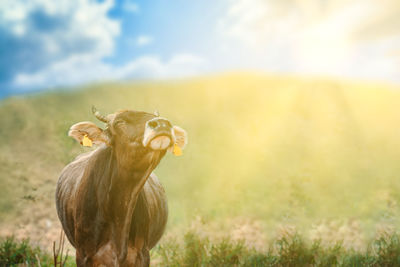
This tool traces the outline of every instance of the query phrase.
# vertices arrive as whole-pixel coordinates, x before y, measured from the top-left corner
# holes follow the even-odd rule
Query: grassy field
[[[156,171],[168,194],[170,211],[169,224],[164,240],[165,244],[175,239],[178,244],[184,244],[184,229],[196,229],[198,235],[220,240],[227,234],[234,240],[245,240],[245,247],[267,252],[271,242],[284,233],[300,233],[306,242],[318,241],[327,246],[340,242],[344,248],[367,252],[368,244],[382,234],[395,234],[400,224],[400,88],[388,85],[286,77],[276,77],[251,74],[229,74],[181,81],[155,82],[138,82],[119,84],[101,84],[83,88],[8,99],[0,103],[0,235],[4,236],[13,233],[17,238],[30,237],[32,241],[44,246],[57,239],[59,231],[54,202],[55,185],[61,169],[77,155],[87,150],[66,135],[69,127],[76,122],[90,120],[102,126],[89,111],[94,104],[103,114],[126,108],[151,112],[157,109],[174,123],[186,129],[189,135],[189,144],[182,157],[166,156]]]
[[[184,234],[182,243],[176,242],[176,240],[167,242],[163,241],[151,251],[151,266],[185,267],[202,266],[229,267],[234,266],[239,267],[262,267],[267,266],[280,267],[317,266],[324,267],[329,266],[352,267],[358,266],[367,267],[386,267],[399,266],[400,262],[399,256],[400,252],[400,235],[393,235],[379,238],[370,243],[367,250],[363,252],[347,249],[340,243],[327,247],[316,241],[308,243],[298,234],[282,236],[270,244],[270,248],[263,252],[249,247],[242,241],[234,241],[228,237],[223,239],[210,241],[208,237],[203,237],[192,231],[188,231]],[[28,240],[17,241],[13,237],[0,240],[0,266],[36,266],[51,267],[58,266],[69,267],[76,266],[73,257],[62,249],[52,255],[38,247],[32,246]]]

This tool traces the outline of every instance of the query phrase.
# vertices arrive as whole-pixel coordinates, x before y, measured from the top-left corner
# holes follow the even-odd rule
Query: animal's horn
[[[96,106],[92,106],[92,112],[95,116],[98,119],[103,122],[108,123],[109,123],[109,119],[105,116],[101,115],[99,111],[96,111],[98,110],[94,107]]]

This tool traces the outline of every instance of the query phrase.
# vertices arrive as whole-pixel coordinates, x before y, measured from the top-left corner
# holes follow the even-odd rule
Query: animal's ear
[[[70,131],[69,129],[68,135],[72,137],[76,140],[82,145],[87,146],[92,146],[92,144],[100,144],[104,143],[108,145],[109,143],[109,139],[108,137],[101,128],[97,127],[94,123],[90,122],[80,122],[71,126]]]
[[[175,143],[182,149],[184,149],[187,144],[188,140],[186,131],[180,127],[178,126],[173,126],[173,130],[175,138]]]

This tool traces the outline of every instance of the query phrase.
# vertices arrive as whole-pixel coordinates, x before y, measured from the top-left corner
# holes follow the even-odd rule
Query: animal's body
[[[76,260],[78,266],[149,266],[149,251],[160,239],[164,231],[167,221],[168,213],[166,196],[163,188],[153,171],[167,151],[173,149],[177,145],[183,147],[186,143],[186,133],[180,128],[172,125],[166,120],[147,113],[128,111],[124,111],[104,117],[97,113],[97,117],[108,124],[107,129],[103,130],[89,122],[78,123],[71,127],[69,135],[80,142],[87,137],[91,142],[101,144],[97,149],[79,156],[63,169],[58,182],[56,192],[56,203],[58,215],[66,235],[71,243],[76,249]]]

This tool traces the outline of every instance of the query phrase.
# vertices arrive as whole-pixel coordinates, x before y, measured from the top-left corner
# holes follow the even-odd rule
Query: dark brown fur
[[[152,172],[167,151],[163,150],[152,150],[145,148],[140,144],[144,129],[144,123],[150,118],[154,118],[152,114],[124,111],[117,114],[108,130],[104,131],[108,136],[111,146],[103,145],[91,152],[79,156],[72,162],[65,167],[61,174],[57,185],[56,196],[57,211],[66,235],[71,243],[76,249],[76,260],[78,266],[149,266],[150,259],[149,251],[160,239],[164,231],[168,215],[167,205],[165,193],[156,176]],[[124,126],[117,126],[115,122],[119,120],[124,120]]]

